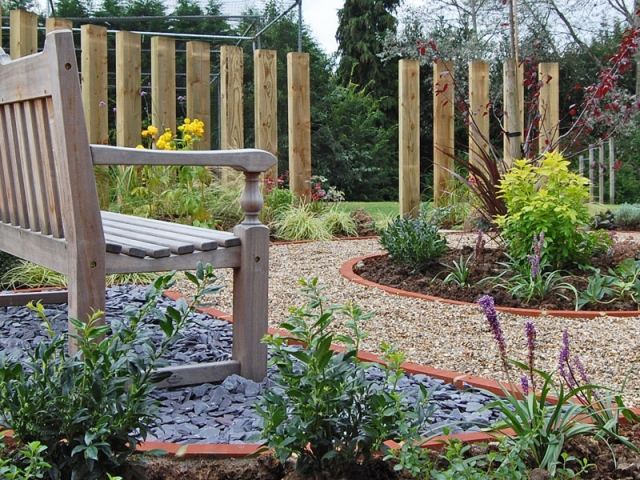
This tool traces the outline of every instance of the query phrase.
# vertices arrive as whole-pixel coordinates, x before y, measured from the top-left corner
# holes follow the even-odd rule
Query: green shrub
[[[534,234],[545,233],[545,257],[552,270],[571,265],[586,265],[596,251],[610,243],[608,235],[585,230],[591,221],[585,202],[589,197],[588,180],[581,175],[568,171],[569,163],[558,153],[546,153],[539,163],[535,164],[525,160],[516,160],[512,169],[506,173],[499,185],[499,195],[506,202],[507,214],[496,217],[496,223],[502,230],[502,236],[506,242],[509,253],[517,261],[526,262]]]
[[[616,226],[622,229],[635,230],[640,229],[640,204],[623,204],[618,206],[615,211],[614,222]]]
[[[272,190],[264,195],[264,205],[261,214],[261,220],[264,224],[269,225],[275,221],[283,213],[287,211],[290,207],[296,203],[297,198],[291,189],[284,188],[273,188]]]
[[[284,337],[277,335],[264,337],[273,354],[270,363],[278,368],[275,385],[267,390],[256,409],[263,421],[263,437],[279,459],[284,462],[293,454],[297,454],[296,470],[303,473],[316,473],[326,469],[334,473],[339,465],[369,462],[387,439],[414,438],[418,426],[428,416],[424,410],[427,400],[427,391],[423,388],[417,405],[411,407],[396,388],[403,375],[400,365],[405,357],[387,344],[382,345],[383,356],[387,366],[382,368],[386,377],[380,384],[366,378],[366,370],[370,365],[357,359],[360,342],[366,337],[359,324],[372,317],[355,304],[327,306],[321,292],[324,287],[318,285],[318,278],[308,281],[300,280],[303,295],[309,299],[304,307],[291,309],[292,316],[280,326],[289,333]],[[331,328],[337,314],[345,317],[348,334],[333,334]],[[335,352],[330,348],[334,341],[344,345],[345,351]]]
[[[47,447],[37,441],[33,441],[18,450],[18,456],[15,451],[9,456],[4,456],[0,457],[0,478],[7,480],[25,480],[40,479],[44,478],[45,472],[52,466],[44,460],[43,455]],[[0,454],[5,450],[3,435],[4,432],[0,431]]]
[[[155,384],[168,376],[154,371],[166,363],[160,358],[178,338],[177,333],[186,324],[188,315],[202,296],[218,290],[221,286],[209,286],[216,278],[210,265],[205,268],[200,263],[195,275],[187,271],[186,276],[195,284],[196,294],[191,304],[182,299],[164,312],[155,307],[157,299],[173,282],[173,273],[161,276],[147,289],[145,306],[137,311],[131,308],[125,311],[126,321],[113,321],[107,326],[99,325],[100,311],[85,322],[69,319],[78,332],[73,335],[79,350],[74,356],[66,353],[67,335],[55,334],[41,304],[32,307],[40,317],[50,338],[40,343],[26,362],[0,351],[0,413],[3,425],[14,431],[14,438],[24,443],[39,441],[47,448],[43,454],[52,467],[51,472],[52,479],[90,480],[102,478],[107,471],[120,465],[129,457],[155,424],[159,411],[158,402],[149,397]],[[160,346],[153,345],[151,328],[143,321],[150,313],[156,318],[164,335]]]
[[[434,262],[447,251],[447,243],[445,238],[438,233],[438,225],[435,220],[427,218],[426,212],[422,212],[417,218],[405,217],[398,217],[385,228],[380,231],[380,242],[383,248],[387,250],[390,259],[399,264],[409,267],[413,273],[421,271]]]

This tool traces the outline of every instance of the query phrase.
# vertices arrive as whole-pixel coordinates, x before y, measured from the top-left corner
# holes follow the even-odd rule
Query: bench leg
[[[93,262],[80,259],[77,263],[76,268],[70,268],[68,280],[68,317],[87,322],[90,316],[96,311],[105,311],[106,291],[105,268],[103,254],[102,259]],[[77,352],[77,342],[70,337],[69,340],[69,353],[72,355]],[[77,333],[73,326],[69,321],[69,335]],[[104,315],[101,323],[104,324]]]
[[[241,267],[234,269],[233,316],[233,345],[232,358],[240,362],[242,376],[260,382],[265,378],[267,371],[267,346],[260,341],[268,331],[268,279],[269,229],[263,225],[244,225],[240,224],[234,228],[234,234],[240,238],[242,243]]]

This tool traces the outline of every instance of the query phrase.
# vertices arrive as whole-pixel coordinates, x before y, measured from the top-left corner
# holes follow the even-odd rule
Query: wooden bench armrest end
[[[232,168],[238,171],[263,173],[278,162],[276,157],[267,151],[255,149],[221,150],[197,151],[174,151],[141,149],[92,144],[91,148],[93,165],[161,165],[184,166],[224,166]]]

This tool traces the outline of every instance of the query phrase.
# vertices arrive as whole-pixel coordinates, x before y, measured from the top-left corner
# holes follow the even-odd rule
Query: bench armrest
[[[226,166],[242,172],[264,172],[277,163],[276,157],[267,151],[255,149],[221,150],[197,151],[179,151],[151,150],[93,144],[90,146],[94,165],[162,165],[185,166]]]

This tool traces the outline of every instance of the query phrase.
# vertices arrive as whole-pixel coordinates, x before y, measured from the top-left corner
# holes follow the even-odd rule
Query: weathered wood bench
[[[176,368],[169,383],[182,384],[218,380],[234,372],[260,382],[266,374],[267,351],[260,339],[267,333],[269,230],[257,219],[263,203],[259,186],[259,175],[275,164],[276,158],[268,152],[251,149],[228,151],[164,151],[90,145],[86,128],[73,38],[70,30],[49,33],[43,52],[11,61],[0,48],[0,250],[67,275],[69,316],[84,321],[92,311],[105,309],[105,274],[114,273],[151,272],[194,269],[199,261],[217,268],[233,268],[233,348],[232,361]],[[227,166],[244,173],[245,185],[240,202],[245,214],[245,220],[229,233],[100,211],[93,165],[160,165]],[[31,299],[12,295],[0,295],[0,305],[21,304]]]

